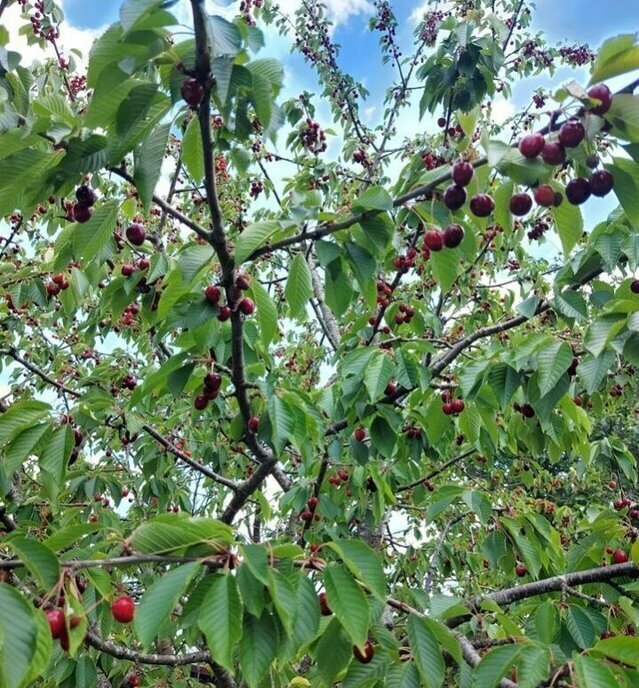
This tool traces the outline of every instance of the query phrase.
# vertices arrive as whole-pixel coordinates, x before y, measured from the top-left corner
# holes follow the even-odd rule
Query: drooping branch
[[[395,487],[395,492],[402,492],[411,489],[440,474],[449,468],[455,465],[475,452],[475,449],[470,449],[450,459],[440,466],[434,469],[424,476],[410,483],[404,484],[396,488]]]

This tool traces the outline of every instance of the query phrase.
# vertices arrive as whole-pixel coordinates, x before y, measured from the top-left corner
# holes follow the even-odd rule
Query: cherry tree
[[[198,0],[128,0],[85,57],[66,42],[63,12],[53,0],[1,0],[0,17],[20,6],[21,28],[0,26],[0,381],[0,688],[45,687],[220,686],[468,687],[635,686],[639,684],[639,557],[638,530],[639,202],[639,46],[634,35],[612,37],[596,49],[580,44],[549,45],[536,30],[529,0],[472,0],[426,3],[409,47],[390,1],[372,2],[370,28],[380,41],[370,74],[389,78],[376,123],[366,110],[374,98],[343,66],[327,6],[303,0],[292,14],[270,0],[243,0],[232,10]],[[293,94],[268,42],[286,40],[314,78],[314,90]],[[505,121],[494,112],[523,80],[528,103]],[[533,85],[562,65],[576,75],[546,91]],[[18,34],[39,52],[32,64],[11,48]]]

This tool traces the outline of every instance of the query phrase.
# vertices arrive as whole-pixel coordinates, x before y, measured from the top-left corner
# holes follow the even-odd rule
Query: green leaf
[[[289,266],[289,274],[286,282],[285,291],[286,299],[288,303],[291,317],[296,318],[303,318],[306,308],[307,303],[313,294],[311,275],[309,267],[303,253],[296,254]]]
[[[458,252],[451,250],[445,250],[430,253],[430,261],[433,277],[444,292],[450,289],[459,274],[459,257]]]
[[[179,253],[178,264],[181,271],[183,281],[188,284],[193,280],[200,270],[209,265],[214,257],[214,249],[209,245],[197,245],[193,246],[189,246]]]
[[[568,256],[583,234],[583,217],[581,211],[578,206],[570,204],[564,200],[559,207],[552,207],[551,211],[562,245],[565,256]],[[561,191],[565,197],[565,192],[563,187],[557,183],[552,183],[553,188]]]
[[[135,626],[138,637],[145,648],[150,646],[160,630],[161,626],[169,617],[195,574],[202,565],[198,562],[192,562],[178,567],[165,573],[147,588],[141,599],[135,614]]]
[[[144,211],[148,212],[156,186],[160,178],[164,156],[170,130],[170,124],[162,124],[136,149],[134,156],[134,180]],[[155,278],[149,276],[149,282]]]
[[[338,540],[328,543],[329,547],[337,553],[353,575],[367,585],[373,595],[381,601],[385,601],[386,591],[386,579],[381,561],[377,553],[362,541],[352,539],[350,540]]]
[[[584,649],[589,648],[594,643],[597,633],[590,618],[586,612],[580,608],[576,607],[571,607],[568,611],[566,617],[566,625],[571,636],[579,648]]]
[[[296,592],[285,575],[275,570],[270,570],[268,574],[267,585],[273,604],[281,622],[287,634],[291,635],[293,631],[293,625],[296,608]]]
[[[592,355],[596,357],[600,356],[608,344],[624,327],[626,323],[626,318],[623,314],[615,313],[610,314],[605,314],[592,321],[586,333],[584,344],[586,348]]]
[[[363,247],[351,242],[346,242],[345,246],[347,254],[361,292],[367,303],[372,308],[375,304],[376,294],[375,279],[377,271],[377,263],[374,257]]]
[[[613,175],[614,181],[613,189],[623,209],[633,226],[639,225],[639,163],[623,158],[613,157],[613,164],[605,165],[606,169]]]
[[[578,688],[619,688],[620,684],[615,674],[610,666],[605,663],[587,655],[575,654],[573,657],[573,666],[577,681]]]
[[[250,615],[244,616],[243,633],[240,643],[240,665],[242,672],[242,676],[250,688],[255,688],[259,683],[275,660],[277,652],[277,634],[272,616],[264,613],[260,618]]]
[[[38,627],[34,615],[41,612],[35,611],[23,596],[6,583],[0,583],[0,687],[5,688],[19,688],[24,685],[24,681],[32,672],[31,663],[37,654]],[[40,661],[38,674],[47,666]]]
[[[491,368],[488,374],[487,381],[498,400],[502,409],[506,407],[515,392],[521,384],[521,376],[518,372],[508,365],[504,363],[500,363]]]
[[[265,245],[270,237],[280,229],[280,223],[273,221],[265,221],[249,225],[239,236],[235,244],[234,257],[237,264],[244,262],[255,250]]]
[[[20,401],[11,405],[9,409],[0,416],[0,447],[13,440],[20,434],[48,415],[51,408],[49,404],[37,401]]]
[[[519,645],[507,645],[500,647],[494,648],[484,655],[479,663],[475,668],[473,672],[473,688],[494,688],[499,682],[511,669],[518,659],[521,649]]]
[[[566,317],[580,321],[585,320],[588,316],[588,308],[585,299],[579,292],[571,290],[567,290],[556,294],[553,303],[554,308],[560,313]]]
[[[381,186],[374,186],[368,188],[361,194],[357,197],[353,203],[354,207],[361,208],[365,210],[371,210],[390,211],[393,207],[393,202],[389,193]]]
[[[273,395],[268,401],[267,405],[270,424],[272,429],[271,438],[274,446],[279,454],[290,439],[293,433],[294,421],[294,415],[287,402],[277,396]]]
[[[50,629],[48,621],[42,612],[33,611],[33,619],[35,626],[36,636],[35,651],[31,658],[29,672],[23,682],[21,688],[31,688],[35,683],[35,679],[46,670],[49,664],[53,647]],[[2,656],[2,623],[0,620],[0,664]]]
[[[422,680],[422,684],[428,688],[435,688],[443,685],[445,670],[442,654],[437,641],[428,624],[421,618],[414,614],[410,614],[407,623],[407,631],[412,655]]]
[[[639,668],[639,638],[628,636],[619,636],[598,641],[592,651],[599,652],[607,657],[632,667]]]
[[[56,557],[50,549],[37,540],[20,536],[14,536],[6,541],[16,555],[25,565],[29,571],[39,583],[42,588],[47,591],[51,589],[59,580],[60,574],[60,568],[59,563]]]
[[[583,382],[588,394],[593,394],[600,386],[603,381],[607,376],[608,372],[614,365],[616,358],[614,351],[610,349],[606,349],[597,357],[587,355],[581,358],[577,371],[579,378]]]
[[[110,201],[96,208],[92,218],[87,222],[76,226],[73,236],[73,249],[76,256],[86,259],[100,258],[107,243],[112,237],[116,226],[119,212],[119,201]]]
[[[548,675],[550,671],[550,650],[546,647],[531,643],[522,645],[520,656],[517,667],[518,671],[518,677],[517,682],[518,688],[537,688]]]
[[[256,315],[260,328],[260,335],[263,345],[267,346],[277,337],[278,331],[278,316],[276,307],[265,288],[257,280],[253,280],[248,293],[253,299],[256,305]]]
[[[47,488],[51,492],[50,497],[54,496],[52,491],[56,491],[64,482],[66,472],[67,464],[74,446],[74,437],[72,428],[68,423],[55,430],[49,438],[41,453],[39,462],[40,468],[53,482]]]
[[[187,171],[196,184],[201,182],[204,177],[204,154],[202,142],[200,125],[198,117],[193,117],[189,123],[183,137],[182,144],[182,159]]]
[[[190,547],[197,545],[206,545],[210,553],[214,553],[231,545],[233,541],[233,530],[227,525],[219,521],[203,517],[190,517],[184,514],[162,514],[136,528],[130,537],[128,541],[134,550],[143,554],[173,554],[178,555]]]
[[[4,468],[7,474],[10,475],[15,472],[33,451],[50,427],[49,423],[41,423],[22,431],[9,445],[5,451],[4,463]]]
[[[363,649],[368,635],[369,613],[368,604],[365,594],[347,569],[337,564],[329,564],[324,571],[324,581],[328,604],[350,638],[353,644]]]
[[[222,55],[235,55],[239,52],[241,45],[241,35],[238,28],[232,23],[218,15],[210,15],[208,19],[208,23],[207,27],[212,54],[215,57]]]
[[[307,576],[300,575],[297,588],[296,611],[294,622],[293,635],[294,646],[297,648],[302,648],[312,641],[316,636],[320,621],[320,612],[318,602],[317,593],[313,585]]]
[[[394,366],[389,356],[381,352],[375,352],[375,353],[365,370],[364,383],[368,392],[370,401],[377,401],[384,393],[384,391],[394,372]]]
[[[606,40],[598,50],[596,60],[592,65],[590,83],[594,84],[619,75],[627,73],[639,68],[639,48],[636,44],[637,38],[636,34],[623,34]]]
[[[371,440],[375,448],[385,457],[390,457],[393,453],[395,446],[397,437],[395,432],[385,418],[377,415],[370,426]]]
[[[633,142],[639,142],[639,98],[635,95],[621,93],[614,96],[612,102],[611,106],[605,116],[608,121],[614,126],[611,135],[620,138]]]
[[[537,352],[537,366],[539,373],[539,389],[542,397],[551,391],[566,372],[571,364],[573,356],[572,349],[568,344],[559,342],[555,342],[543,348]]]
[[[234,670],[233,657],[233,651],[242,636],[242,605],[234,575],[228,574],[215,575],[200,609],[198,624],[207,639],[207,644],[214,660],[230,672]]]
[[[331,687],[339,673],[347,666],[352,657],[352,649],[342,626],[337,619],[333,617],[323,632],[313,650],[319,676],[321,680],[321,685],[327,688]]]

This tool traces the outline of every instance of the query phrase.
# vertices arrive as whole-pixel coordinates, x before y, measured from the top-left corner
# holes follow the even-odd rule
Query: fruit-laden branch
[[[211,123],[211,91],[216,79],[211,72],[210,48],[204,6],[200,0],[191,0],[196,46],[196,63],[195,74],[204,91],[198,112],[204,159],[204,183],[212,224],[209,242],[214,248],[222,269],[222,283],[225,288],[227,303],[231,310],[231,344],[232,380],[239,409],[244,423],[246,444],[261,465],[250,478],[239,487],[221,518],[229,524],[254,491],[276,466],[277,461],[273,454],[263,446],[248,427],[252,415],[245,381],[243,315],[237,306],[238,290],[235,284],[235,265],[226,240],[222,213],[217,193],[213,154],[213,141]]]
[[[372,217],[381,212],[377,210],[370,210],[350,215],[340,222],[328,222],[320,224],[316,229],[309,232],[300,233],[277,242],[263,246],[246,258],[244,262],[248,262],[279,249],[299,243],[303,241],[319,239],[352,226],[367,218]],[[439,175],[427,184],[420,186],[394,199],[392,203],[395,208],[402,206],[408,202],[414,200],[435,190],[437,186],[451,179],[452,171],[451,166],[445,166]],[[632,93],[639,85],[639,78],[616,92],[615,95],[623,93]],[[470,162],[474,168],[482,166],[488,162],[487,156],[482,156]],[[540,134],[548,134],[551,128],[547,126],[539,130]],[[553,125],[558,128],[560,123],[558,122]]]
[[[185,226],[192,230],[201,238],[210,243],[210,232],[175,208],[162,198],[154,194],[152,197],[153,202],[167,215],[171,216]],[[137,188],[134,178],[122,168],[118,167],[109,167],[107,170],[126,181],[133,186]]]
[[[432,373],[433,377],[437,377],[457,358],[474,343],[478,340],[498,334],[514,328],[528,321],[529,317],[521,315],[509,319],[501,323],[480,328],[459,341],[450,349],[435,359],[429,366]],[[582,287],[594,279],[601,274],[602,269],[597,269],[586,275],[580,280],[571,285],[572,288]],[[551,305],[548,301],[542,300],[538,305],[532,317],[534,317],[550,309]]]
[[[146,423],[142,425],[142,429],[177,458],[210,479],[234,490],[239,489],[239,484],[211,470],[202,464],[194,460],[155,430],[152,426]],[[50,385],[54,387],[63,393],[76,398],[82,398],[82,393],[66,386],[53,378],[37,366],[23,358],[14,347],[10,347],[6,349],[0,349],[0,355],[8,356]]]
[[[562,575],[540,580],[487,594],[477,595],[464,603],[469,609],[468,614],[450,618],[445,621],[446,626],[454,628],[460,625],[479,612],[482,602],[489,600],[494,602],[503,607],[524,599],[557,591],[564,591],[570,595],[570,588],[586,584],[607,582],[617,578],[627,577],[635,579],[639,578],[639,566],[633,562],[627,562]]]
[[[395,493],[409,490],[440,474],[452,466],[458,463],[475,452],[475,449],[470,449],[450,459],[440,466],[434,469],[424,476],[410,483],[404,484],[394,489]]]

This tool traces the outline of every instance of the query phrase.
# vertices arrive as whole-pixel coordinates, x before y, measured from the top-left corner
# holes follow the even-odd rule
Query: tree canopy
[[[372,2],[370,29],[379,39],[379,53],[370,57],[372,73],[390,77],[376,123],[365,111],[373,96],[342,65],[329,10],[321,1],[301,0],[293,13],[268,0],[247,0],[216,11],[200,0],[128,0],[85,57],[66,44],[64,15],[54,0],[1,0],[0,16],[20,5],[23,26],[0,25],[0,381],[5,385],[0,407],[0,688],[162,686],[403,688],[628,687],[639,685],[638,413],[639,303],[639,46],[635,34],[613,36],[596,49],[579,43],[551,46],[536,29],[529,0],[472,0],[426,3],[408,50],[391,2]],[[315,89],[293,95],[268,41],[284,39],[314,75]],[[528,104],[506,119],[495,117],[496,103],[560,66],[575,69],[575,79],[546,90],[529,85]],[[32,64],[10,47],[18,34],[39,52]],[[592,223],[597,204],[610,209],[607,220]]]

